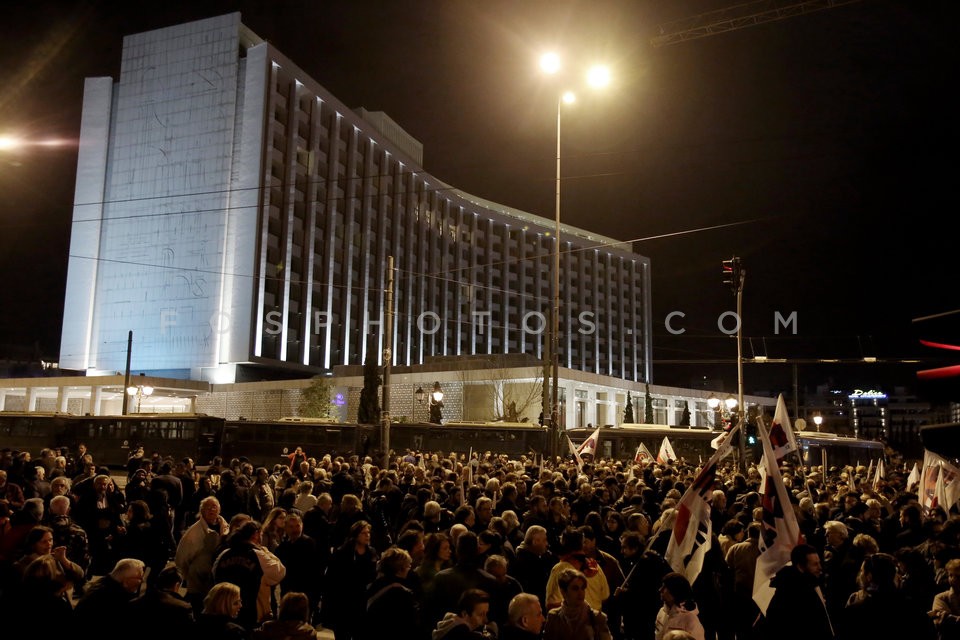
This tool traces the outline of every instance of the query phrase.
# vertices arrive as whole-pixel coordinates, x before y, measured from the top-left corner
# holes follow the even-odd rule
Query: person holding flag
[[[694,481],[687,489],[677,505],[677,518],[667,545],[665,558],[675,572],[682,574],[692,584],[699,574],[703,565],[704,556],[712,545],[711,498],[717,478],[719,464],[732,450],[732,438],[728,436],[702,469]],[[731,435],[738,430],[738,426],[733,428]]]
[[[803,541],[795,513],[788,497],[772,445],[762,421],[758,418],[760,422],[758,432],[763,449],[763,457],[758,468],[762,475],[760,490],[762,513],[762,531],[759,545],[760,551],[756,568],[753,597],[761,612],[765,614],[775,590],[770,580],[787,564],[791,557],[791,550]],[[819,572],[819,557],[816,564]]]
[[[771,582],[771,587],[775,591],[768,605],[764,606],[765,616],[760,625],[757,637],[761,640],[832,640],[836,637],[819,584],[822,574],[820,558],[815,547],[805,544],[798,544],[788,551],[790,564],[779,569]]]

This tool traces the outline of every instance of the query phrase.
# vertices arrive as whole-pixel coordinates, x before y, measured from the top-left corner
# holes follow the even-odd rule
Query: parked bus
[[[945,423],[921,426],[919,432],[920,438],[924,448],[956,463],[960,463],[960,423]]]
[[[285,460],[286,454],[298,447],[302,448],[308,457],[319,457],[325,454],[379,458],[382,454],[382,427],[378,425],[358,425],[332,422],[328,419],[286,418],[276,421],[258,421],[246,420],[228,421],[225,428],[223,455],[226,460],[243,457],[257,466],[272,466]],[[536,424],[495,422],[449,422],[441,425],[428,423],[392,423],[390,430],[390,448],[399,454],[406,450],[464,454],[488,451],[513,457],[528,453],[542,453],[546,442],[546,428]]]
[[[66,448],[73,452],[80,443],[84,443],[96,464],[116,468],[125,467],[131,448],[142,446],[148,456],[154,452],[177,460],[190,456],[199,465],[206,465],[221,452],[224,424],[224,419],[200,414],[136,414],[124,416],[79,416],[66,414],[0,412],[0,447],[28,451],[35,454],[44,448]]]

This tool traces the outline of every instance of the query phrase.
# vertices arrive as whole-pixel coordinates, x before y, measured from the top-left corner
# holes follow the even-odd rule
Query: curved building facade
[[[379,361],[382,354],[388,256],[395,259],[393,364],[413,366],[435,356],[526,353],[542,359],[547,348],[553,296],[553,256],[558,247],[554,221],[478,198],[448,185],[422,170],[422,146],[383,113],[350,109],[272,46],[244,26],[236,13],[125,37],[120,78],[90,78],[86,80],[60,366],[95,373],[123,370],[128,332],[133,330],[132,370],[223,382],[244,379],[247,366],[313,373],[365,362],[369,349]],[[615,240],[563,225],[559,245],[561,260],[560,366],[633,381],[651,380],[650,261]]]

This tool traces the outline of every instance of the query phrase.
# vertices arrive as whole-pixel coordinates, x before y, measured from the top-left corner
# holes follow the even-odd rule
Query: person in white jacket
[[[660,592],[663,605],[656,618],[656,640],[664,640],[669,631],[678,630],[687,632],[696,640],[705,640],[705,632],[699,619],[697,606],[695,602],[691,585],[683,575],[678,573],[669,573],[663,577]]]
[[[175,556],[175,564],[184,577],[186,585],[186,597],[198,615],[202,611],[204,598],[213,585],[212,569],[216,554],[223,538],[227,535],[229,528],[227,521],[220,515],[220,504],[216,497],[208,496],[200,502],[198,520],[185,531],[179,542]]]

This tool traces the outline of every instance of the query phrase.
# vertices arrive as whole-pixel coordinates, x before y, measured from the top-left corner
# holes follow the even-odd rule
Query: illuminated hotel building
[[[98,373],[124,371],[128,330],[133,332],[132,370],[150,375],[227,382],[285,374],[310,374],[365,362],[368,348],[380,360],[385,296],[387,256],[396,259],[393,365],[418,365],[433,356],[524,353],[543,358],[552,303],[554,221],[474,197],[445,184],[422,170],[422,146],[383,113],[350,109],[268,43],[241,24],[239,12],[125,37],[120,78],[87,78],[85,87],[60,367]],[[564,225],[561,241],[561,367],[631,381],[651,379],[650,262],[614,240]]]

